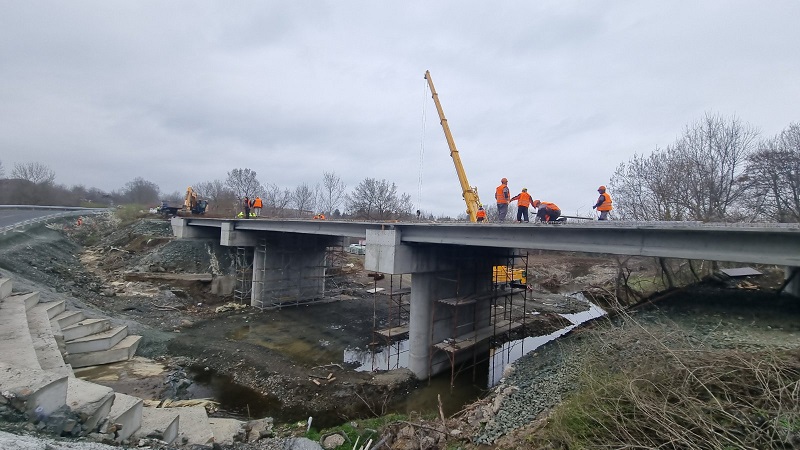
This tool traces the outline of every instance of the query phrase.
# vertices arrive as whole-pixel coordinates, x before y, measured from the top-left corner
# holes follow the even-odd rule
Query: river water
[[[281,320],[269,323],[254,323],[233,333],[230,338],[260,345],[288,354],[306,364],[314,365],[334,362],[343,363],[360,371],[387,370],[408,367],[408,340],[402,340],[387,346],[377,348],[369,345],[368,335],[355,344],[347,339],[343,329],[349,326],[345,317],[332,317],[337,309],[326,310],[326,321],[316,318],[313,327],[302,326],[309,320],[309,311],[296,308],[280,310]],[[475,400],[500,381],[505,367],[541,346],[567,333],[580,324],[606,314],[601,308],[590,303],[588,310],[574,314],[560,314],[572,324],[549,335],[529,337],[508,342],[476,358],[478,362],[472,367],[456,374],[451,385],[451,374],[449,370],[424,382],[390,412],[409,413],[413,412],[428,413],[438,412],[438,398],[442,399],[442,411],[448,415],[456,413]],[[235,415],[270,416],[279,422],[296,420],[311,413],[302,411],[285,411],[277,399],[269,398],[253,401],[258,394],[231,383],[230,378],[210,373],[194,373],[194,395],[212,397],[219,401],[222,409]],[[585,301],[580,294],[572,294],[576,298]],[[298,327],[304,330],[299,336]]]

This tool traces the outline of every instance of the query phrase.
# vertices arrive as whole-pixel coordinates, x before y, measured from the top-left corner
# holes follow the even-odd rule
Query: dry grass
[[[753,353],[736,350],[711,350],[702,348],[668,326],[655,332],[640,326],[627,317],[628,326],[608,334],[608,342],[600,335],[601,349],[582,371],[579,390],[552,413],[546,425],[529,437],[526,445],[536,448],[575,449],[628,448],[633,449],[777,449],[800,448],[800,352],[781,350]]]

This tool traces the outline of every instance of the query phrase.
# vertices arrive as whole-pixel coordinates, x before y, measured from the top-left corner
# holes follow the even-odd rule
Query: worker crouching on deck
[[[527,193],[527,188],[523,188],[521,193],[511,198],[511,201],[517,201],[518,208],[517,211],[517,222],[529,222],[528,208],[531,206],[533,198]]]
[[[485,222],[487,217],[486,211],[485,210],[482,205],[480,205],[476,213],[476,221],[479,222]]]
[[[545,222],[553,222],[557,221],[561,214],[561,210],[555,203],[549,202],[541,201],[537,199],[533,201],[532,206],[537,208],[537,213],[536,217],[538,221]]]

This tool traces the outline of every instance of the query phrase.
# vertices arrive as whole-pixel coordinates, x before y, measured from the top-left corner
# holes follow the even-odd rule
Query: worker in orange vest
[[[511,200],[510,197],[510,192],[507,185],[509,181],[505,177],[501,179],[501,185],[496,188],[496,192],[495,196],[497,204],[498,214],[498,221],[501,222],[505,221],[508,209],[508,206]]]
[[[476,218],[477,222],[482,222],[486,221],[487,215],[485,210],[482,205],[479,205],[478,209],[476,213]]]
[[[541,201],[537,199],[533,201],[532,206],[537,209],[537,219],[542,222],[555,222],[559,218],[561,214],[561,210],[555,203],[549,202]]]
[[[606,187],[602,185],[598,188],[598,192],[600,195],[596,203],[593,208],[600,212],[599,220],[608,220],[609,212],[613,209],[611,196],[606,191]]]
[[[523,188],[521,193],[511,198],[511,201],[517,201],[518,208],[517,211],[517,222],[522,222],[524,218],[524,222],[529,222],[528,209],[532,203],[533,199],[527,192],[527,188]]]
[[[253,207],[254,213],[256,217],[260,217],[261,211],[263,206],[263,202],[258,195],[253,201]]]

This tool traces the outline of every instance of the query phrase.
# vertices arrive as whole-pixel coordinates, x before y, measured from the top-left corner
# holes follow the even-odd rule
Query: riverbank
[[[340,281],[349,293],[330,303],[269,312],[248,309],[221,313],[216,310],[230,299],[209,295],[205,278],[126,280],[125,272],[229,274],[232,267],[230,255],[202,241],[174,241],[167,221],[139,220],[125,224],[101,217],[81,228],[41,228],[4,244],[0,267],[15,276],[15,286],[42,291],[45,298],[67,299],[69,307],[111,317],[146,338],[140,353],[146,357],[148,387],[140,380],[105,381],[116,389],[126,385],[151,397],[204,395],[210,391],[191,387],[178,392],[156,382],[185,373],[187,386],[192,386],[192,370],[211,374],[253,390],[248,395],[264,397],[284,419],[281,433],[289,435],[300,432],[293,422],[315,416],[315,427],[336,427],[351,420],[389,411],[392,405],[421,392],[408,371],[360,371],[345,360],[346,349],[368,348],[373,324],[373,297],[366,292],[376,281],[359,269],[359,256],[347,256],[355,269]],[[474,403],[452,407],[450,397],[441,394],[445,411],[465,410],[444,421],[429,419],[438,414],[438,404],[430,399],[404,411],[410,420],[386,428],[393,446],[410,432],[419,439],[408,436],[405,442],[417,446],[426,435],[436,443],[518,449],[513,442],[526,442],[539,431],[544,416],[577,389],[587,361],[581,355],[599,355],[616,346],[632,352],[637,347],[619,331],[643,326],[603,320],[545,345],[507,370],[503,382]],[[631,316],[644,323],[685,323],[676,330],[708,329],[706,334],[692,335],[690,341],[733,343],[792,341],[774,330],[794,330],[790,324],[757,326],[766,318],[754,312],[767,304],[755,291],[708,286],[710,290],[679,309],[664,308],[671,300],[641,307]],[[528,269],[541,312],[541,335],[558,330],[559,309],[553,306],[565,291],[574,292],[591,285],[608,291],[620,271],[620,258],[533,251],[528,261]],[[627,277],[657,285],[653,260],[625,259]],[[755,300],[742,302],[741,320],[725,320],[732,312],[728,299],[732,293]],[[764,277],[761,288],[768,291],[777,281]],[[217,412],[249,417],[248,409]],[[707,310],[685,309],[695,304],[717,306]],[[421,430],[447,428],[447,438],[439,431],[428,433]],[[740,329],[761,330],[762,334],[739,333]],[[607,325],[611,331],[595,334]],[[706,322],[690,322],[702,316]],[[721,301],[708,301],[722,294]],[[622,351],[616,357],[630,356]]]

